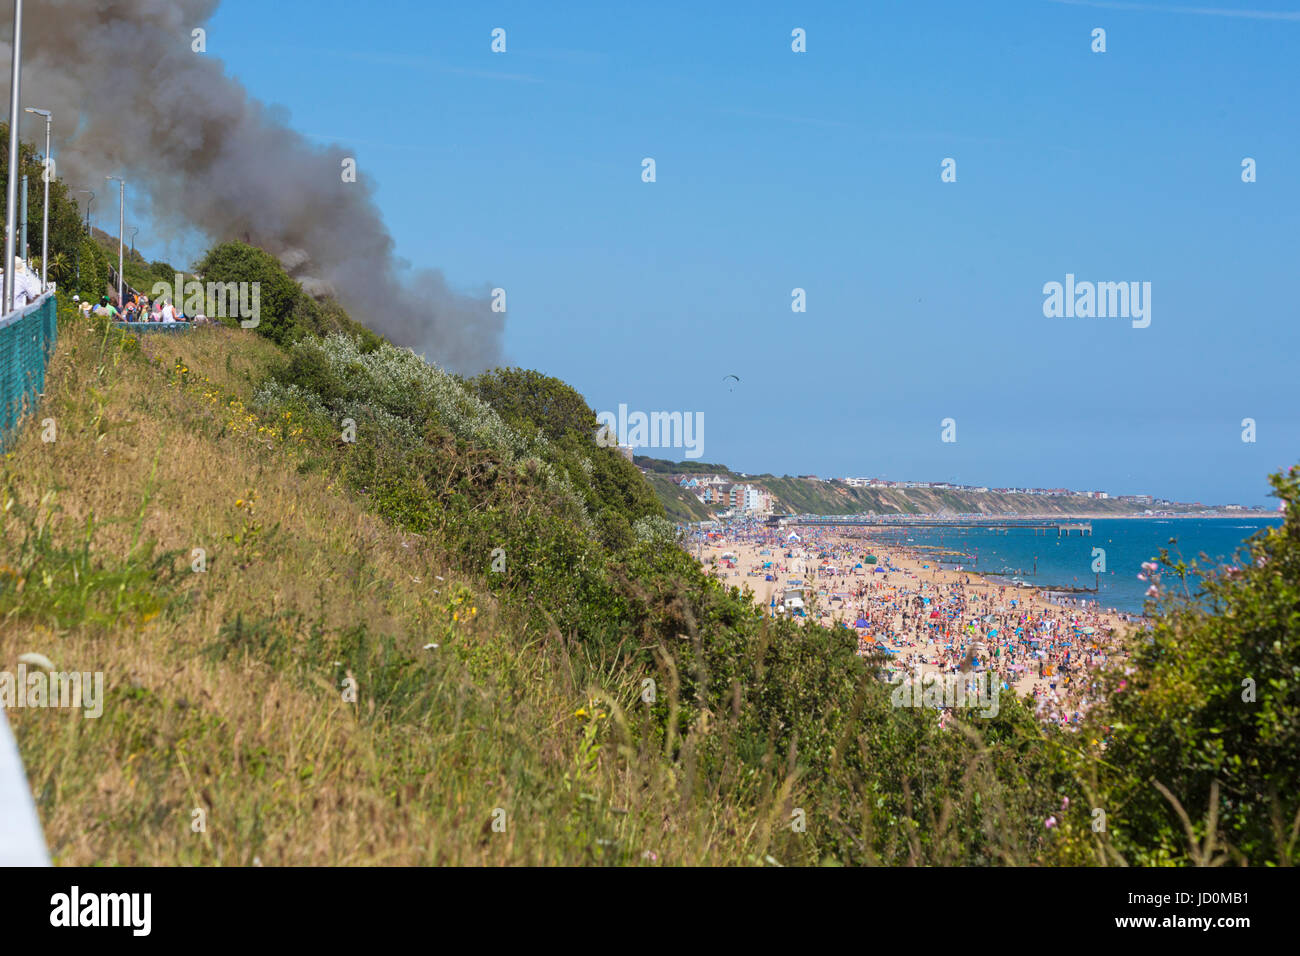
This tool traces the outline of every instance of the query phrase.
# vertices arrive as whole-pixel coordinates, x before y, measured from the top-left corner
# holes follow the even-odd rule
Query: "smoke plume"
[[[112,189],[103,176],[124,175],[134,203],[143,198],[157,228],[176,235],[194,229],[212,241],[245,240],[269,250],[312,293],[332,292],[356,319],[435,362],[459,371],[475,371],[498,363],[505,316],[492,312],[488,295],[464,295],[452,290],[438,270],[415,270],[394,255],[394,245],[363,174],[354,182],[342,181],[343,152],[322,149],[288,127],[272,108],[252,98],[213,54],[192,52],[192,31],[207,24],[220,0],[38,0],[25,4],[22,104],[52,109],[55,119],[55,155],[59,176],[74,188],[94,188],[102,200]],[[0,15],[0,64],[7,72],[12,44],[9,6]],[[28,115],[23,138],[44,145]],[[114,204],[97,201],[96,214]]]

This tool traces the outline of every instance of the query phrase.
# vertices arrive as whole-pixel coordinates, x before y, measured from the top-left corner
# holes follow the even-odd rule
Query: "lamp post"
[[[79,193],[88,193],[90,197],[87,204],[86,223],[87,235],[93,239],[93,235],[91,227],[91,209],[95,196],[94,190],[82,189],[75,192]]]
[[[11,81],[9,152],[4,260],[3,313],[13,312],[15,283],[15,236],[19,154],[19,121],[22,36],[22,0],[14,0],[14,18]]]
[[[42,246],[42,292],[47,288],[48,262],[49,194],[51,174],[50,158],[52,113],[47,110],[32,108],[26,108],[25,112],[31,113],[45,117],[46,123],[45,167],[43,175],[44,185],[43,231]]]
[[[123,303],[123,287],[124,247],[123,243],[124,225],[124,199],[125,181],[121,177],[105,176],[106,180],[119,182],[120,192],[119,246],[118,292],[117,301],[117,307],[121,310]]]

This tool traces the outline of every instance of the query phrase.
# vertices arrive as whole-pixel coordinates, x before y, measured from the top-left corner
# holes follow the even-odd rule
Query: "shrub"
[[[1135,643],[1132,672],[1115,676],[1107,691],[1109,703],[1099,719],[1112,727],[1105,762],[1120,769],[1110,777],[1111,805],[1125,808],[1117,829],[1122,849],[1143,862],[1200,861],[1208,856],[1207,835],[1228,858],[1251,863],[1295,864],[1300,818],[1300,607],[1300,467],[1270,479],[1286,511],[1283,524],[1255,535],[1229,565],[1211,568],[1164,552],[1157,577],[1161,612],[1150,634]]]

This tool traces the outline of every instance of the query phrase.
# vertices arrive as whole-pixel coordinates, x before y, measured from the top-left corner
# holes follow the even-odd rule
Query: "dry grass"
[[[0,469],[5,512],[0,529],[0,670],[15,670],[18,654],[38,650],[60,669],[104,672],[107,704],[98,720],[70,710],[10,710],[52,854],[62,864],[345,864],[637,862],[734,862],[758,858],[757,815],[711,806],[618,729],[621,712],[599,700],[622,689],[576,686],[563,644],[519,648],[485,590],[449,575],[436,543],[392,529],[300,464],[291,421],[269,427],[244,408],[254,385],[278,353],[272,344],[240,330],[197,329],[185,336],[145,336],[139,345],[84,324],[64,324],[41,411],[27,423]],[[41,419],[55,418],[57,441],[41,441]],[[356,704],[343,700],[348,676],[358,683]],[[206,552],[206,571],[191,571],[197,547]],[[491,827],[495,809],[506,810],[504,833]],[[171,576],[154,559],[170,551]]]

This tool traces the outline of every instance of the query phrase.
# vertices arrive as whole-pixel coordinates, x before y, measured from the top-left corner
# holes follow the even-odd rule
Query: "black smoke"
[[[74,188],[94,188],[101,199],[112,190],[104,175],[124,175],[134,202],[143,199],[151,219],[168,236],[196,230],[213,242],[242,239],[267,249],[312,293],[332,293],[355,318],[437,363],[459,371],[475,371],[499,363],[505,315],[491,311],[489,294],[467,295],[452,290],[438,270],[414,269],[394,255],[394,242],[381,217],[366,178],[343,182],[340,151],[321,148],[287,126],[275,110],[252,98],[213,54],[192,51],[192,30],[206,26],[220,0],[28,0],[24,25],[23,103],[53,110],[58,175]],[[7,71],[12,42],[8,4],[0,14],[0,67]],[[30,116],[23,138],[43,144]],[[97,212],[116,204],[97,201]]]

